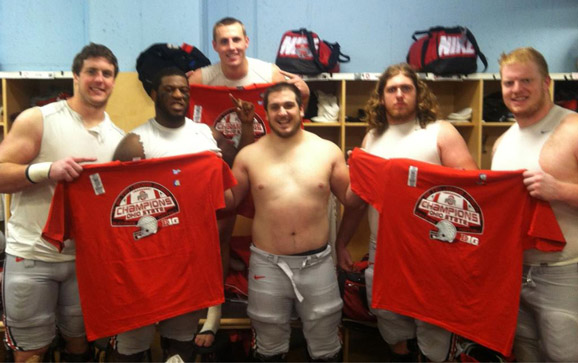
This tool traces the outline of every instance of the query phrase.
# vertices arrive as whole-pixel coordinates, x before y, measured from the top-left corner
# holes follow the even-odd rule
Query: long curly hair
[[[406,63],[401,63],[395,65],[389,66],[379,78],[379,80],[365,107],[366,115],[365,121],[369,123],[368,131],[375,129],[378,135],[383,134],[388,128],[387,114],[383,100],[385,86],[388,80],[400,74],[401,74],[411,79],[416,89],[417,118],[421,127],[425,128],[427,124],[437,120],[439,112],[439,105],[435,96],[424,81],[419,79],[416,72]]]

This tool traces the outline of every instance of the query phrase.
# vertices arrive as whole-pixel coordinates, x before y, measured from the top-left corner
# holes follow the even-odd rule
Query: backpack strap
[[[426,30],[422,31],[415,31],[412,36],[412,39],[415,41],[417,41],[417,36],[420,35],[426,34],[431,35],[431,34],[430,30]]]
[[[321,62],[320,63],[318,51],[315,47],[315,45],[313,37],[313,33],[304,28],[301,28],[300,31],[301,33],[306,35],[308,41],[308,45],[309,49],[313,56],[314,61],[317,67],[320,71],[320,72],[324,72],[325,68]],[[318,40],[321,42],[321,39]]]
[[[483,72],[485,72],[488,66],[488,64],[487,60],[485,56],[480,49],[475,38],[471,32],[468,28],[464,28],[466,35],[468,39],[474,47],[475,50],[477,55],[478,55],[484,66],[484,68]]]
[[[346,63],[350,62],[350,56],[347,55],[341,52],[339,43],[335,43],[336,47],[336,51],[338,54],[337,59],[339,63]]]

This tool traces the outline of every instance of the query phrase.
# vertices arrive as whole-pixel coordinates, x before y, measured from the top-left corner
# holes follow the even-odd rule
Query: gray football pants
[[[251,253],[249,273],[249,285],[248,314],[256,334],[257,353],[266,356],[271,356],[288,352],[291,329],[290,324],[292,312],[296,311],[301,320],[309,354],[314,359],[332,357],[340,351],[341,347],[338,331],[341,318],[342,302],[339,291],[335,266],[332,259],[330,247],[319,253],[306,256],[284,256],[270,254],[251,245]]]

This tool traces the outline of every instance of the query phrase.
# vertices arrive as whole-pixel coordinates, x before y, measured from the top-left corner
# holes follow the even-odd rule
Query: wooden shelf
[[[348,127],[361,127],[366,128],[368,127],[368,123],[364,122],[345,122],[345,126]]]
[[[311,128],[320,127],[339,127],[341,124],[338,122],[305,122],[302,124],[306,127],[313,127]]]
[[[509,127],[516,123],[514,122],[509,122],[511,121],[506,122],[502,122],[492,121],[490,122],[482,121],[482,126],[485,127]]]

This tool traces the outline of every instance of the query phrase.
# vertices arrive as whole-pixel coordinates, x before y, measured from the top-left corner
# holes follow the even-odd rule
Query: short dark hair
[[[270,94],[275,92],[279,92],[286,89],[291,91],[295,94],[295,98],[298,105],[300,108],[302,105],[302,99],[300,90],[293,84],[285,82],[281,82],[268,87],[266,90],[263,97],[264,107],[267,111],[269,101],[268,98]]]
[[[94,43],[91,43],[85,46],[75,57],[73,61],[72,68],[72,72],[77,75],[79,75],[82,69],[84,60],[89,58],[93,58],[102,57],[109,61],[114,67],[115,71],[115,79],[118,74],[119,70],[118,63],[117,59],[113,52],[107,47],[103,45]]]
[[[164,77],[173,76],[178,76],[183,77],[186,81],[187,79],[186,74],[182,70],[177,67],[166,67],[168,68],[163,68],[157,72],[153,78],[151,90],[159,91],[158,90],[158,89]]]
[[[216,22],[213,28],[213,41],[216,41],[216,31],[218,27],[222,26],[226,26],[236,24],[240,24],[242,28],[244,37],[245,36],[247,36],[245,27],[243,23],[239,20],[235,18],[231,17],[225,17]]]

